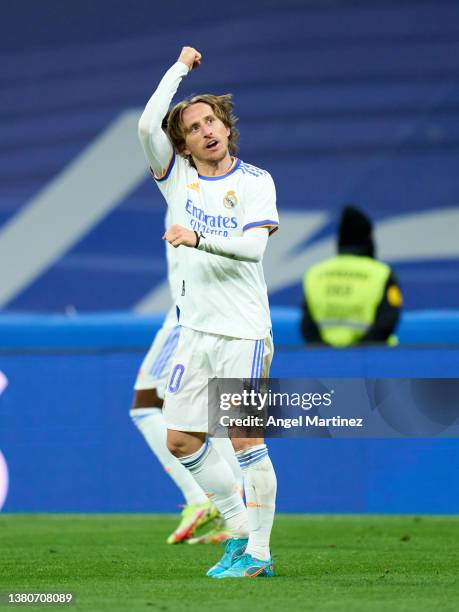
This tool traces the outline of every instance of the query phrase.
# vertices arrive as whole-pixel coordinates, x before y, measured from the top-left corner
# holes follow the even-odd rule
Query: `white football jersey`
[[[269,173],[235,158],[231,167],[226,174],[214,177],[200,176],[184,157],[174,154],[166,173],[156,181],[169,207],[170,221],[204,234],[228,237],[242,236],[244,231],[257,227],[266,227],[272,234],[279,224],[274,183]],[[190,247],[181,246],[177,248],[178,261],[179,293],[177,301],[180,325],[204,332],[238,338],[255,339],[264,339],[271,327],[267,290],[261,262],[246,262],[204,252]]]

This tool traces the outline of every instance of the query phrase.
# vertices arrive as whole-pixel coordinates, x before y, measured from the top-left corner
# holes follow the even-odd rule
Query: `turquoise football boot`
[[[274,569],[272,558],[266,561],[260,560],[253,557],[249,554],[243,554],[236,562],[232,564],[230,568],[213,576],[214,577],[219,579],[230,578],[245,578],[268,577],[273,577],[276,575]]]
[[[218,577],[218,575],[231,567],[244,553],[248,542],[248,538],[235,539],[237,538],[229,538],[225,544],[225,552],[219,561],[212,567],[208,571],[206,575],[209,577]]]

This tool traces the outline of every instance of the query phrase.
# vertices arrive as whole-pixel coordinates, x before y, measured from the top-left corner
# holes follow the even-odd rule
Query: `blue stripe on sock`
[[[249,466],[254,465],[262,460],[269,455],[267,451],[261,454],[254,457],[244,462],[240,462],[240,465],[241,469],[247,469]]]
[[[241,466],[241,470],[242,468],[243,470],[258,463],[268,456],[268,453],[264,453],[266,454],[260,456],[260,457],[254,459],[248,463],[245,464]]]
[[[240,466],[245,465],[250,463],[255,459],[257,459],[268,454],[268,450],[265,446],[265,448],[259,449],[250,453],[247,453],[241,456],[237,456]]]
[[[260,454],[267,453],[267,449],[259,449],[261,450],[242,456],[243,457],[238,457],[239,462],[246,462],[251,460],[251,459],[256,457],[260,455]]]
[[[182,464],[183,465],[188,469],[190,469],[197,466],[205,457],[206,456],[209,449],[209,441],[207,438],[204,444],[202,451],[196,459],[189,461],[186,460],[186,458],[181,458],[179,459]]]
[[[199,463],[201,461],[208,451],[209,443],[208,439],[207,438],[204,444],[198,457],[193,460],[189,461],[183,461],[183,464],[187,467],[192,467]]]

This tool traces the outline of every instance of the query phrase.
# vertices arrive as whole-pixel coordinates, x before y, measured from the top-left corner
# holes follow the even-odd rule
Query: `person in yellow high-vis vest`
[[[304,290],[304,302],[301,328],[303,336],[308,343],[320,343],[337,347],[344,347],[364,343],[396,343],[396,339],[393,335],[398,321],[403,300],[401,290],[394,274],[388,265],[375,259],[375,250],[372,232],[372,224],[365,214],[353,206],[347,206],[342,213],[339,228],[337,255],[313,266],[305,273],[303,284]]]

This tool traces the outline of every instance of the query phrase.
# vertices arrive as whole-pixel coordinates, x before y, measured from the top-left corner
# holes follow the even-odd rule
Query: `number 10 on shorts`
[[[179,389],[185,369],[185,367],[181,364],[176,364],[173,369],[169,380],[168,391],[171,393],[176,393]]]

